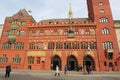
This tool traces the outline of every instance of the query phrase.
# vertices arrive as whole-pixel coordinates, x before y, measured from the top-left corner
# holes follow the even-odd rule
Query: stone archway
[[[59,56],[55,55],[51,60],[51,66],[50,64],[51,70],[55,70],[56,69],[56,65],[60,66],[59,67],[60,70],[61,68],[61,60]]]
[[[83,66],[86,65],[87,66],[91,66],[92,65],[94,70],[95,66],[94,65],[94,61],[91,56],[87,55],[86,57],[85,55],[83,62]]]
[[[78,63],[76,58],[72,55],[68,57],[67,60],[68,69],[71,70],[76,70],[78,66]]]

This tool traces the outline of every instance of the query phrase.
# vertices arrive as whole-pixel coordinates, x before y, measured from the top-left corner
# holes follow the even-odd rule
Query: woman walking
[[[59,69],[58,65],[57,64],[56,69],[55,76],[58,76],[56,75],[60,76]]]

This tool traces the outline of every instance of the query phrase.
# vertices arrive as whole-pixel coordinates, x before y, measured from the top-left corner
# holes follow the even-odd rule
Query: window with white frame
[[[109,28],[103,28],[102,30],[102,34],[110,34]]]
[[[105,10],[104,9],[100,9],[100,13],[105,13]]]
[[[0,56],[0,63],[7,63],[8,59],[6,55],[7,54],[3,54],[1,58]]]
[[[13,64],[20,64],[21,60],[21,59],[17,53],[13,58],[12,61]]]
[[[99,2],[99,6],[103,6],[104,3],[103,2]]]
[[[103,42],[103,48],[106,49],[113,49],[113,43],[109,41],[105,41],[107,42]]]
[[[19,30],[19,35],[23,35],[22,36],[26,35],[26,31],[22,30],[20,32]]]
[[[103,17],[99,19],[100,23],[108,23],[109,22],[108,18],[104,17]]]

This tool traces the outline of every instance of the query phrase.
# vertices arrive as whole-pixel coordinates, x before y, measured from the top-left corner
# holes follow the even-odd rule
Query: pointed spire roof
[[[16,16],[21,15],[26,16],[30,16],[28,12],[27,13],[26,9],[20,9],[20,11],[12,16]]]
[[[30,16],[26,10],[27,9],[21,9],[20,11],[23,15],[28,16]]]
[[[69,12],[68,14],[69,16],[70,21],[73,17],[73,14],[71,6],[71,2],[69,5],[70,5]]]

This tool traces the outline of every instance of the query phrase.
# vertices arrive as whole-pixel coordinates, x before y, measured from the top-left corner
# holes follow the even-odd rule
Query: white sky
[[[25,8],[27,11],[30,10],[33,12],[31,13],[34,19],[38,22],[43,19],[60,18],[67,18],[68,16],[69,4],[70,2],[72,6],[73,16],[75,18],[84,18],[88,17],[87,7],[86,0],[1,0],[0,3],[0,24],[3,24],[4,23],[5,17],[7,17],[11,16],[16,13],[21,9]],[[112,12],[114,20],[120,20],[120,0],[109,0],[111,5]]]

